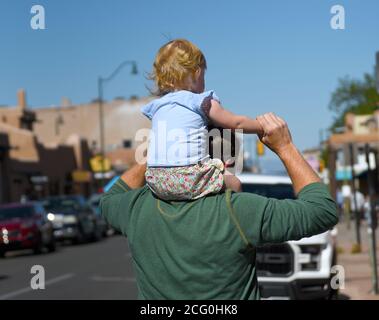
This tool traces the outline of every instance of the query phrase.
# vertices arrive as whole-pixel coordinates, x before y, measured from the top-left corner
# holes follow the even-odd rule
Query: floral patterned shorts
[[[224,173],[224,163],[219,159],[210,159],[206,161],[195,165],[178,167],[148,167],[145,174],[146,183],[153,192],[160,198],[164,200],[188,200],[197,199],[206,195],[220,192],[223,188],[224,184],[223,171]]]

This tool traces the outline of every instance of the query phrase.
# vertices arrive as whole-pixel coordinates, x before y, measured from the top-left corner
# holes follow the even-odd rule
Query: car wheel
[[[33,249],[34,254],[41,254],[43,250],[43,246],[42,242],[39,242]]]
[[[92,241],[95,242],[99,241],[102,237],[101,229],[100,231],[99,228],[96,228],[93,233],[93,234],[91,238]]]
[[[48,245],[47,246],[48,252],[52,252],[56,251],[56,244],[55,240],[52,239]]]
[[[76,245],[80,244],[84,242],[85,238],[81,230],[79,230],[76,237],[73,239],[72,243]]]
[[[7,253],[3,250],[1,250],[0,253],[0,258],[5,258],[5,253]]]

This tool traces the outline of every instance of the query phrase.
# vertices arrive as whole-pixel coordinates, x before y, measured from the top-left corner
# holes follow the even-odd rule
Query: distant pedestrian
[[[338,187],[336,194],[336,201],[338,209],[339,215],[341,217],[343,213],[344,199],[342,191]]]
[[[359,190],[355,191],[355,200],[354,197],[354,193],[351,194],[350,199],[350,205],[351,211],[355,213],[360,221],[362,218],[364,210],[365,202],[365,198],[363,194],[359,191],[357,191]],[[356,200],[357,207],[355,206],[355,202]]]

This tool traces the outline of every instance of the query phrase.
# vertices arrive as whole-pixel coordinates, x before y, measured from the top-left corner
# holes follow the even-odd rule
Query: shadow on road
[[[0,281],[3,280],[7,279],[10,277],[8,275],[4,275],[0,274]]]
[[[54,252],[50,252],[50,253],[45,249],[44,248],[43,252],[38,254],[34,253],[32,249],[18,250],[10,251],[6,252],[4,257],[0,259],[0,261],[4,259],[14,258],[12,259],[30,256],[37,256],[47,254],[51,255],[52,254],[58,253],[67,248],[79,248],[92,246],[100,243],[106,241],[112,237],[110,236],[107,237],[102,239],[98,241],[90,241],[77,244],[73,244],[69,241],[66,241],[58,242],[56,247],[56,251]]]

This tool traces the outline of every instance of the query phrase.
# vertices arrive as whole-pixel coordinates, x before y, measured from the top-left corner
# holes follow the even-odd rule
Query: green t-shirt
[[[296,240],[324,232],[333,227],[338,221],[336,206],[325,185],[317,183],[306,186],[299,194],[297,200],[277,200],[249,193],[235,193],[227,192],[205,197],[189,202],[168,202],[160,200],[147,187],[131,190],[120,178],[115,184],[101,199],[102,214],[110,224],[127,236],[131,251],[140,299],[260,299],[255,266],[255,246],[267,243],[275,243]]]

